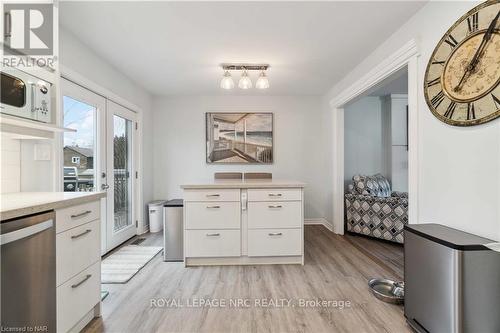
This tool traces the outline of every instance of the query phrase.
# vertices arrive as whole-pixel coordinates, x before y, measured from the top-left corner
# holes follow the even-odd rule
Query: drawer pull
[[[205,196],[210,197],[220,197],[220,194],[208,194]]]
[[[87,274],[85,278],[81,281],[75,284],[74,284],[71,286],[73,289],[78,287],[88,280],[92,276],[91,274]]]
[[[206,236],[211,237],[221,236],[220,235],[220,233],[207,233]]]
[[[86,211],[78,214],[72,215],[71,214],[71,218],[78,218],[89,214],[93,211],[88,210]]]
[[[283,234],[280,232],[276,232],[274,233],[270,233],[267,235],[272,236],[280,236]]]
[[[87,230],[79,234],[71,236],[71,239],[76,239],[85,235],[91,232],[93,230],[88,229]]]
[[[272,197],[280,197],[283,195],[281,193],[273,194],[274,193],[269,193],[269,196]]]
[[[273,209],[274,207],[274,209],[278,208],[282,208],[282,205],[269,205],[268,208]]]
[[[208,206],[205,208],[210,209],[217,209],[221,207],[219,206]]]

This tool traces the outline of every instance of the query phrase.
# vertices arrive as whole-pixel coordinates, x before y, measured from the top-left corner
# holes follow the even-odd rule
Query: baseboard
[[[329,221],[324,218],[310,218],[308,219],[304,219],[304,224],[307,225],[322,225],[328,229],[329,231],[333,232],[333,226]]]

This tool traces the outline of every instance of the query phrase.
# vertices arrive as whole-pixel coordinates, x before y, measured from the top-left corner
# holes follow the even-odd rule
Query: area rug
[[[105,284],[110,283],[126,283],[136,274],[164,248],[160,247],[151,247],[132,245],[128,245],[123,247],[103,260],[101,264],[101,283]]]

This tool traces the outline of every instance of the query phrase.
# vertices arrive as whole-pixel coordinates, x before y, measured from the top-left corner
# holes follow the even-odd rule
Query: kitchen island
[[[209,265],[288,264],[304,264],[303,238],[304,222],[304,183],[296,181],[263,179],[253,180],[216,180],[194,184],[181,185],[184,191],[184,261],[186,266]]]

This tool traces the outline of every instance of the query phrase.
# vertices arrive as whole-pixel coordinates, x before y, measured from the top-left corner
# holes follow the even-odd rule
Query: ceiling
[[[60,2],[60,20],[63,27],[70,31],[102,58],[154,95],[252,94],[281,95],[318,95],[324,93],[393,33],[424,5],[423,1],[351,2],[121,2],[70,2]],[[219,81],[223,74],[219,64],[224,62],[269,63],[271,67],[268,72],[271,88],[264,91],[253,89],[245,91],[236,88],[228,92],[219,88]],[[236,83],[240,74],[233,73]],[[255,84],[256,73],[251,75]]]

